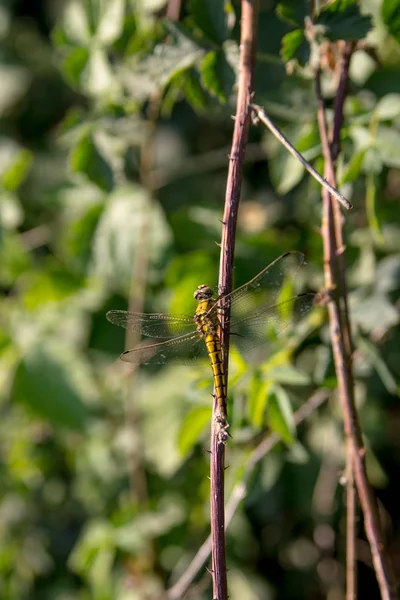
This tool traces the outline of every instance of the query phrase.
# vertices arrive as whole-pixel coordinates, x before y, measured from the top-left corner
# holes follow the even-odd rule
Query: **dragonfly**
[[[279,298],[282,289],[290,274],[294,275],[304,262],[304,255],[298,252],[287,252],[276,259],[248,282],[227,294],[215,295],[213,289],[205,284],[199,285],[193,295],[198,304],[194,315],[159,313],[138,313],[120,310],[110,310],[106,316],[110,322],[151,340],[146,345],[141,344],[121,354],[121,359],[126,362],[148,364],[164,364],[169,361],[176,361],[187,364],[208,355],[212,371],[217,406],[216,419],[220,428],[220,439],[227,440],[227,379],[222,358],[220,317],[223,310],[228,318],[224,320],[230,336],[234,336],[234,342],[245,351],[267,343],[268,337],[267,329],[272,328],[278,337],[296,318],[305,315],[315,303],[316,294],[310,293],[299,294],[281,302]]]

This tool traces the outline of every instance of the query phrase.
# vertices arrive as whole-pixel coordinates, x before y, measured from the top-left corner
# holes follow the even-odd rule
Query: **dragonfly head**
[[[203,284],[199,286],[198,287],[194,294],[194,298],[198,301],[211,299],[213,295],[213,289],[206,285],[207,284]]]

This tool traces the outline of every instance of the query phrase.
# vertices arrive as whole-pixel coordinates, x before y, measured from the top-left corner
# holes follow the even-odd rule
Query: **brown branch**
[[[356,538],[357,504],[357,495],[353,467],[352,445],[347,442],[346,447],[346,577],[346,600],[356,600],[358,586],[357,581]],[[334,104],[334,118],[331,136],[330,151],[326,152],[325,164],[327,169],[325,173],[328,179],[336,186],[336,161],[340,151],[340,138],[344,115],[344,103],[347,95],[349,76],[350,60],[355,47],[352,41],[344,43],[340,69],[340,76]],[[348,296],[346,276],[345,248],[343,238],[342,223],[343,219],[337,204],[333,208],[334,223],[337,248],[338,275],[340,291],[339,297],[342,303],[343,308],[341,312],[342,320],[342,328],[348,371],[352,378],[352,365],[353,346],[349,319]],[[318,101],[324,109],[323,98],[319,93]],[[351,380],[351,389],[354,389],[354,382]],[[329,145],[323,146],[329,151]]]
[[[219,283],[219,293],[229,293],[232,288],[233,265],[237,217],[243,176],[243,162],[250,121],[248,106],[253,85],[254,60],[256,41],[257,0],[241,0],[241,23],[240,60],[236,114],[230,158],[226,190],[222,232]],[[213,598],[220,600],[227,600],[227,586],[224,513],[224,466],[226,431],[227,423],[219,424],[219,409],[214,388],[213,421],[211,432],[210,478],[210,501],[211,523]],[[228,382],[229,333],[228,328],[229,311],[222,311],[220,332],[226,387]]]
[[[346,600],[355,600],[357,596],[358,585],[357,570],[356,543],[357,503],[357,496],[354,478],[352,455],[350,444],[346,449],[346,503]]]
[[[240,503],[246,496],[248,483],[252,477],[255,469],[259,462],[281,442],[281,438],[279,434],[274,432],[269,434],[252,452],[249,456],[244,470],[243,477],[234,487],[226,506],[226,529],[232,520]],[[179,580],[168,590],[167,595],[168,600],[180,600],[184,595],[209,556],[212,548],[211,534],[198,550],[192,561]],[[323,388],[314,393],[294,414],[294,420],[296,427],[310,417],[330,396],[329,390]]]
[[[167,5],[166,16],[170,19],[175,22],[179,22],[181,10],[181,6],[182,2],[181,0],[169,0]]]
[[[267,115],[262,107],[251,102],[250,106],[255,112],[256,116],[273,134],[280,142],[324,188],[328,189],[331,195],[347,209],[351,209],[352,207],[351,203],[333,186],[317,172],[309,162],[296,149]]]
[[[341,403],[344,423],[344,430],[348,455],[348,463],[352,468],[364,517],[365,528],[371,550],[372,557],[382,599],[389,600],[396,598],[395,584],[391,564],[384,547],[382,530],[376,500],[367,478],[365,463],[365,450],[354,401],[354,389],[351,365],[351,350],[350,325],[347,307],[347,294],[344,265],[341,227],[341,216],[335,209],[331,196],[327,190],[323,188],[323,212],[321,233],[323,238],[324,254],[325,287],[331,295],[328,307],[332,344],[338,384],[339,398]],[[335,116],[332,137],[336,159],[339,150],[340,136],[340,129],[343,119],[343,106],[347,87],[349,63],[353,47],[348,42],[344,47],[341,75],[335,107]],[[316,75],[316,89],[318,104],[318,120],[325,162],[325,176],[334,186],[335,178],[335,166],[326,126],[325,109],[320,87],[320,70]],[[347,598],[355,598],[355,579],[350,577],[347,582]],[[348,501],[350,511],[354,503],[353,493],[349,492]],[[354,552],[354,540],[349,540],[350,559]],[[349,525],[349,536],[354,537],[354,524]]]

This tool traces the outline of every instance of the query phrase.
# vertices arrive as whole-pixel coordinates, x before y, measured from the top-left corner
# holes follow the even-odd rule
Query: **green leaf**
[[[83,202],[78,214],[74,214],[70,221],[63,230],[60,244],[65,256],[66,260],[72,263],[73,267],[80,269],[84,274],[92,260],[93,242],[97,226],[104,208],[104,203],[99,200],[87,203]],[[81,186],[83,196],[84,191]]]
[[[185,456],[190,452],[199,440],[205,428],[211,423],[212,413],[211,407],[196,407],[188,412],[183,421],[179,432],[178,441],[178,448],[181,454]]]
[[[385,295],[376,293],[375,294],[357,303],[352,310],[352,320],[361,326],[364,331],[369,332],[373,331],[377,325],[377,318],[379,318],[379,327],[383,330],[388,329],[398,324],[399,319],[397,311]]]
[[[400,43],[400,0],[383,0],[382,9],[382,19],[388,30],[391,35]]]
[[[297,61],[300,66],[305,66],[309,60],[310,56],[310,46],[304,35],[303,30],[297,29],[285,35],[282,40],[281,55],[282,58],[286,63],[293,59]]]
[[[365,38],[372,27],[372,17],[368,15],[362,15],[360,11],[358,0],[336,0],[325,5],[321,11],[315,22],[316,25],[322,25],[325,29],[324,34],[330,41],[343,40],[352,40],[356,41]]]
[[[209,39],[217,44],[222,45],[228,36],[229,31],[228,24],[229,17],[234,13],[230,2],[225,2],[221,0],[191,0],[189,6],[189,11],[196,25]]]
[[[199,76],[197,72],[193,67],[185,73],[183,81],[183,85],[185,96],[187,100],[195,111],[199,111],[203,109],[207,106],[207,97],[201,84]]]
[[[4,239],[3,237],[5,232],[4,230],[14,230],[20,226],[24,220],[24,212],[20,202],[16,194],[0,190],[0,242],[2,243]],[[7,255],[3,254],[2,256],[2,260]]]
[[[284,442],[291,445],[295,440],[295,431],[296,431],[292,407],[290,401],[290,399],[285,389],[279,386],[274,386],[273,393],[269,395],[267,407],[268,422],[272,430],[279,434]]]
[[[84,136],[73,150],[71,154],[70,161],[71,171],[84,173],[90,180],[103,190],[108,192],[112,190],[114,185],[114,179],[113,172],[109,164],[98,149],[92,135],[90,134]]]
[[[102,6],[100,17],[97,27],[95,36],[98,41],[105,45],[111,45],[122,33],[124,23],[125,5],[125,0],[107,0]]]
[[[0,263],[0,284],[10,287],[17,282],[19,277],[31,268],[33,259],[32,255],[23,243],[20,236],[13,233],[3,232],[0,238],[0,253],[2,257]],[[0,199],[0,205],[2,200]]]
[[[13,157],[11,163],[1,177],[2,184],[8,191],[14,191],[18,189],[26,177],[32,164],[33,156],[31,152],[25,149],[20,149]]]
[[[147,57],[138,62],[136,57],[127,65],[124,74],[124,79],[133,99],[144,99],[155,91],[164,89],[174,77],[195,65],[205,55],[205,51],[184,27],[167,21],[165,25],[165,30],[168,37],[168,43],[158,44]]]
[[[98,96],[102,97],[106,94],[117,91],[117,80],[113,78],[113,75],[108,55],[104,48],[93,46],[90,51],[86,67],[82,73],[81,85],[86,92],[94,96]]]
[[[392,292],[400,289],[400,254],[396,254],[386,257],[380,261],[377,267],[375,280],[376,284],[376,290],[383,294]]]
[[[81,391],[72,376],[77,366],[65,358],[71,353],[61,346],[52,348],[41,342],[40,345],[34,346],[22,359],[15,373],[11,393],[13,400],[22,403],[36,414],[55,426],[81,430],[85,427],[88,415],[88,410],[82,399]]]
[[[308,385],[311,383],[310,377],[308,374],[301,371],[290,365],[283,366],[275,367],[268,371],[268,379],[277,383],[297,386]]]
[[[343,169],[342,174],[340,180],[340,185],[351,182],[355,181],[358,177],[363,169],[364,161],[366,150],[361,150],[353,154],[350,161]]]
[[[171,293],[168,308],[169,312],[192,314],[195,306],[193,296],[193,292],[199,284],[199,280],[213,284],[215,279],[215,263],[211,257],[200,250],[176,256],[170,261],[165,281],[168,288],[171,289]],[[186,269],[189,262],[191,266],[191,270]]]
[[[368,148],[365,152],[362,170],[365,173],[372,173],[377,175],[381,173],[383,168],[384,162],[384,157],[382,156],[377,143],[376,147],[372,147]],[[383,150],[383,151],[385,155],[385,150]]]
[[[64,36],[64,41],[82,46],[88,45],[91,36],[85,4],[77,0],[71,0],[66,6],[62,21],[62,32]]]
[[[88,63],[89,59],[89,53],[88,49],[79,47],[73,49],[68,55],[65,59],[63,63],[63,72],[65,76],[69,81],[71,83],[76,86],[80,86],[82,82],[82,77],[84,73]]]
[[[379,185],[379,177],[372,171],[366,174],[366,213],[370,229],[375,239],[378,243],[383,244],[384,240],[379,221],[376,209],[377,208],[376,204],[377,189]]]
[[[400,389],[394,377],[390,371],[378,349],[370,341],[364,337],[359,336],[357,342],[360,349],[371,362],[374,367],[387,391],[391,394],[398,396],[400,393]]]
[[[131,185],[118,188],[108,199],[107,204],[100,217],[92,245],[93,261],[93,270],[96,275],[106,281],[109,286],[127,293],[131,285],[132,267],[137,251],[144,252],[148,263],[147,277],[150,282],[159,281],[162,276],[164,266],[169,257],[168,252],[171,241],[171,234],[164,213],[158,204],[151,200],[147,191],[143,187]],[[143,242],[143,227],[147,232]]]
[[[224,51],[212,51],[207,54],[203,60],[201,66],[201,75],[203,83],[210,93],[218,97],[221,102],[225,103],[232,91],[233,86],[235,82],[235,72],[227,60]]]
[[[49,260],[46,269],[37,270],[31,269],[26,278],[25,282],[24,305],[30,311],[47,303],[58,303],[78,293],[81,289],[83,284],[82,279],[53,261]]]
[[[305,17],[310,14],[311,6],[310,0],[283,0],[277,5],[276,12],[278,16],[292,25],[297,26],[303,27]]]
[[[271,386],[271,382],[267,380],[262,380],[257,372],[252,378],[250,388],[248,402],[249,417],[252,424],[257,427],[261,427],[265,421],[265,410],[269,396],[268,397]]]
[[[393,127],[381,125],[378,129],[375,142],[375,147],[378,151],[383,164],[390,167],[400,168],[400,132]]]
[[[387,94],[377,102],[374,112],[374,116],[381,121],[394,119],[400,115],[400,94],[395,93]]]

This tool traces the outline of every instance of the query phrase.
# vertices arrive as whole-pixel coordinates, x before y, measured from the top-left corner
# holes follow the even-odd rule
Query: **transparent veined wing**
[[[190,332],[195,333],[195,325],[193,317],[181,314],[153,313],[145,314],[119,310],[111,310],[106,315],[107,319],[112,323],[134,332],[139,333],[144,336],[156,339],[167,339],[188,334]]]
[[[260,305],[253,313],[241,318],[231,320],[230,325],[230,333],[232,341],[237,346],[243,351],[247,351],[269,342],[273,339],[280,337],[292,324],[306,315],[312,308],[315,304],[318,295],[313,293],[304,293],[293,297],[283,302],[270,305]]]
[[[126,351],[121,354],[121,359],[127,362],[146,364],[164,364],[168,362],[176,362],[180,364],[191,364],[198,359],[207,357],[207,352],[206,345],[203,339],[197,333],[191,333],[153,344],[151,342]]]
[[[256,311],[262,310],[257,307],[258,301],[258,297],[261,293],[265,295],[264,307],[267,308],[276,304],[278,297],[287,278],[295,276],[296,272],[304,263],[304,254],[297,252],[288,252],[279,257],[266,267],[252,279],[229,294],[222,297],[219,303],[220,307],[229,307],[231,314],[231,322],[243,318],[247,315],[251,316]],[[211,310],[218,310],[216,306]]]
[[[288,252],[279,257],[248,282],[221,298],[219,308],[213,307],[212,311],[217,310],[221,311],[221,305],[230,307],[230,315],[229,328],[233,343],[244,351],[266,344],[283,333],[294,322],[300,319],[314,306],[316,294],[309,293],[296,295],[281,302],[279,297],[283,287],[287,281],[295,276],[298,270],[304,263],[304,255],[298,252]]]
[[[313,307],[316,294],[302,294],[279,303],[279,295],[289,274],[293,276],[304,261],[304,256],[297,252],[289,252],[279,257],[248,282],[220,299],[209,312],[209,316],[214,316],[225,307],[229,306],[231,310],[229,327],[234,342],[244,351],[268,342],[268,333],[270,328],[277,337],[295,320],[303,316]],[[207,355],[205,342],[197,332],[193,317],[188,315],[160,313],[146,314],[115,310],[107,312],[107,318],[110,322],[147,337],[164,341],[142,345],[122,353],[121,358],[128,362],[147,364],[163,364],[170,360],[190,364],[195,360]]]

